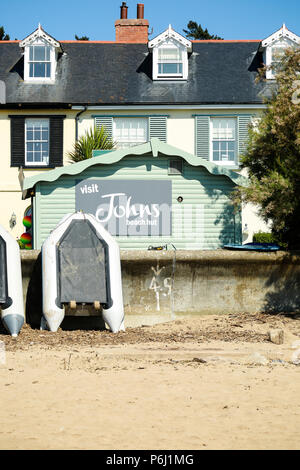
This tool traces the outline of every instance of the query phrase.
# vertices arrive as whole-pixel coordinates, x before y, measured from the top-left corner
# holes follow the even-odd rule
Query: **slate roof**
[[[240,104],[261,104],[266,93],[265,84],[256,84],[257,69],[262,62],[262,54],[258,52],[260,41],[229,42],[225,41],[202,41],[193,43],[193,52],[189,57],[189,76],[187,81],[159,82],[152,81],[152,56],[149,52],[146,44],[96,43],[90,42],[61,42],[63,53],[59,55],[55,84],[31,84],[23,82],[24,59],[18,41],[7,42],[3,41],[0,45],[0,79],[6,83],[6,105],[18,104],[55,106],[64,105],[167,105]]]

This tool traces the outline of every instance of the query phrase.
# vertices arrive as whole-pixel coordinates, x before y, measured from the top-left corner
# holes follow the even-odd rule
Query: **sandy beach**
[[[190,450],[221,449],[300,449],[300,367],[295,359],[300,348],[300,317],[296,315],[241,315],[196,316],[151,326],[132,328],[114,335],[107,331],[65,331],[60,329],[57,333],[34,330],[25,325],[16,341],[5,334],[0,334],[0,378],[1,396],[0,419],[0,449],[128,449],[149,450],[186,449]],[[279,345],[269,341],[269,331],[276,328],[284,330],[284,343]]]

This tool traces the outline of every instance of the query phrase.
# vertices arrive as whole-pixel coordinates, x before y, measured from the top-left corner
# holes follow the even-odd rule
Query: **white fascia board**
[[[297,44],[300,44],[300,37],[290,31],[286,27],[284,23],[283,26],[277,31],[262,41],[262,45],[261,43],[262,48],[265,48],[269,46],[279,40],[283,38],[284,38],[288,39]]]
[[[257,109],[265,109],[267,106],[264,104],[240,104],[238,105],[139,105],[117,106],[78,106],[72,106],[71,110],[78,111],[84,110],[97,111],[111,111],[144,110],[188,110],[186,109],[195,110],[229,110],[250,109],[248,110]]]
[[[190,52],[192,51],[192,42],[187,39],[183,36],[178,33],[169,25],[168,29],[167,29],[162,33],[155,38],[148,42],[148,48],[151,49],[158,46],[162,43],[169,39],[172,39],[182,45]]]
[[[57,41],[43,30],[40,24],[39,24],[38,28],[32,33],[19,43],[19,47],[23,48],[29,45],[30,45],[39,39],[41,39],[45,41],[50,45],[56,48],[57,49],[61,50],[61,46],[59,42]]]

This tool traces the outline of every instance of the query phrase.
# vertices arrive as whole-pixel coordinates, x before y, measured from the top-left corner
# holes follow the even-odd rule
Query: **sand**
[[[59,331],[55,333],[33,330],[27,324],[16,341],[4,334],[0,334],[0,379],[1,395],[0,418],[0,449],[105,449],[136,450],[275,449],[300,449],[300,366],[294,363],[297,344],[300,340],[300,316],[232,315],[228,316],[197,316],[148,327],[130,328],[116,335],[103,331]],[[280,345],[270,342],[268,332],[274,328],[284,329],[284,343]]]

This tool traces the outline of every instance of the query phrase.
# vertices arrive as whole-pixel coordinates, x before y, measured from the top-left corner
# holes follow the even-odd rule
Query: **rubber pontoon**
[[[236,250],[247,251],[260,251],[264,252],[269,251],[276,251],[280,250],[280,246],[277,245],[272,243],[258,243],[253,242],[242,245],[232,244],[228,244],[223,246],[224,249]]]
[[[81,304],[93,306],[99,310],[101,305],[103,319],[113,333],[124,330],[124,314],[121,273],[120,254],[119,246],[115,240],[103,227],[93,215],[78,212],[74,214],[69,214],[64,217],[43,244],[42,249],[42,275],[43,297],[43,312],[44,318],[41,323],[41,329],[45,328],[45,320],[50,331],[57,331],[65,315],[65,306],[69,305],[71,309]]]
[[[24,312],[23,293],[21,267],[20,250],[19,246],[16,240],[0,225],[0,305],[2,322],[7,330],[13,337],[17,337],[24,323]]]

